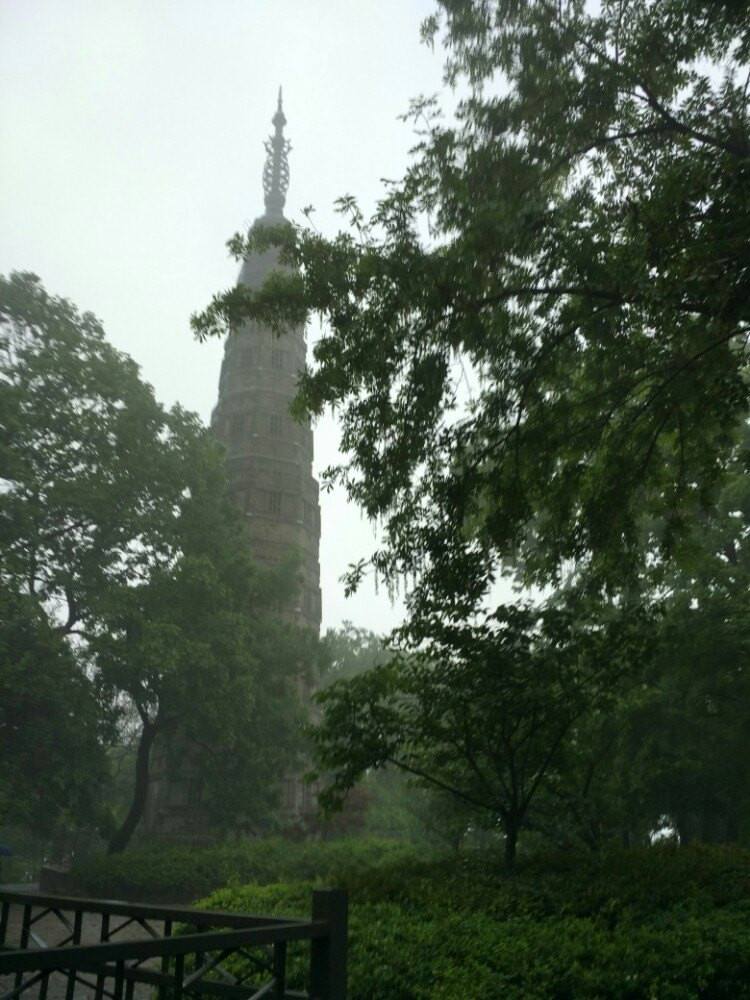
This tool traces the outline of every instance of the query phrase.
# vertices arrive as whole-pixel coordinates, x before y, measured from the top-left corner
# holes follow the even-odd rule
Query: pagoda
[[[215,434],[225,447],[230,486],[233,497],[247,519],[251,550],[258,562],[275,567],[295,553],[299,561],[300,586],[294,607],[281,612],[319,632],[321,623],[321,601],[319,560],[320,518],[318,483],[313,475],[313,432],[308,420],[302,423],[292,417],[289,411],[296,392],[298,374],[305,367],[307,346],[304,325],[286,329],[281,335],[260,324],[249,321],[227,337],[220,376],[218,398],[211,422]],[[291,147],[283,132],[286,124],[280,88],[277,109],[273,117],[274,132],[265,143],[267,155],[263,171],[264,214],[254,221],[252,228],[286,223],[283,212],[289,183],[288,153]],[[279,267],[277,248],[252,254],[243,261],[238,281],[254,289],[260,288],[270,272]],[[285,779],[283,807],[288,814],[303,816],[312,806],[309,786],[294,777]]]
[[[305,366],[307,345],[303,324],[276,334],[262,324],[247,322],[227,336],[219,380],[218,399],[211,418],[212,431],[224,446],[231,494],[246,518],[251,552],[259,563],[277,567],[292,556],[297,559],[300,584],[292,606],[278,609],[281,616],[319,632],[322,623],[319,561],[320,517],[318,484],[313,475],[313,433],[309,421],[300,422],[291,417],[290,406],[295,396],[298,373]],[[167,753],[155,754],[144,826],[150,834],[194,840],[211,836],[200,810],[201,789],[197,786],[187,747],[177,773],[171,773]],[[289,181],[288,154],[291,146],[284,135],[285,118],[280,90],[273,120],[274,132],[265,143],[267,154],[263,172],[264,212],[251,227],[288,225],[283,213]],[[288,821],[300,822],[314,810],[314,791],[296,774],[283,779],[282,809]],[[257,290],[272,270],[280,267],[276,247],[250,255],[244,260],[237,281]],[[305,700],[311,696],[310,683],[300,679],[300,693]]]
[[[318,485],[313,475],[313,433],[309,422],[300,423],[290,415],[299,372],[305,367],[307,344],[303,325],[283,331],[280,335],[259,324],[250,321],[227,337],[219,384],[218,401],[212,416],[212,429],[225,448],[231,492],[247,520],[253,555],[261,563],[278,566],[293,550],[300,556],[302,585],[293,615],[299,622],[320,630],[321,608],[319,558],[320,524]],[[291,147],[283,132],[286,123],[280,90],[277,110],[273,117],[274,133],[266,142],[267,157],[263,173],[265,213],[253,223],[253,227],[284,224],[283,212],[289,180],[288,153]],[[238,281],[257,290],[272,270],[279,267],[277,250],[273,248],[263,253],[253,253],[244,260]]]

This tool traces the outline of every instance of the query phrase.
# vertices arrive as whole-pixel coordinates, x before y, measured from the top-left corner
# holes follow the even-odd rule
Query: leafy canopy
[[[278,607],[290,602],[298,581],[293,564],[273,573],[253,564],[242,516],[229,497],[223,451],[197,417],[177,407],[166,411],[140,377],[136,364],[109,346],[97,319],[46,293],[35,276],[18,274],[0,280],[0,471],[4,488],[0,494],[0,585],[29,609],[27,630],[12,644],[9,669],[32,684],[31,664],[57,678],[67,662],[72,673],[68,684],[60,684],[61,719],[75,710],[78,684],[97,697],[102,719],[113,710],[137,722],[138,740],[132,805],[112,843],[121,850],[138,824],[145,805],[153,740],[177,739],[193,748],[194,776],[204,784],[203,807],[212,821],[226,825],[272,813],[281,776],[300,748],[299,680],[316,654],[316,639],[279,620]],[[50,653],[37,665],[34,650],[48,647]],[[45,624],[34,639],[33,622]],[[62,747],[67,739],[64,725],[59,732]]]
[[[347,464],[331,471],[370,516],[383,519],[386,541],[370,560],[383,575],[422,574],[413,609],[427,593],[460,616],[477,605],[502,558],[512,558],[525,582],[556,582],[572,559],[611,582],[630,569],[643,551],[642,514],[650,515],[646,547],[669,553],[692,519],[712,503],[736,429],[747,413],[746,355],[750,294],[746,254],[750,199],[750,125],[747,100],[750,23],[745,5],[694,0],[604,0],[595,7],[580,0],[443,0],[425,28],[428,38],[442,33],[447,53],[447,78],[469,88],[452,121],[441,120],[436,102],[418,102],[412,112],[422,134],[406,177],[389,187],[371,219],[365,219],[351,197],[339,204],[350,225],[331,240],[304,228],[231,241],[240,256],[262,240],[274,239],[297,270],[257,294],[243,288],[216,299],[193,323],[199,337],[220,334],[244,317],[296,320],[304,308],[323,317],[326,332],[315,348],[315,366],[301,381],[300,406],[316,413],[331,405],[339,415]],[[461,398],[464,373],[474,387],[468,403]],[[353,586],[367,567],[363,562],[352,569]]]
[[[257,293],[243,287],[217,297],[193,323],[198,336],[220,335],[247,318],[277,325],[318,313],[324,329],[300,388],[298,408],[317,414],[334,407],[341,422],[344,464],[329,473],[384,530],[382,547],[350,569],[352,587],[370,567],[388,580],[415,576],[403,638],[428,658],[379,668],[325,691],[320,750],[337,794],[368,767],[396,758],[472,798],[479,780],[471,756],[492,774],[495,809],[511,818],[500,783],[518,759],[497,727],[521,733],[530,711],[550,719],[524,769],[531,786],[577,803],[586,822],[592,808],[604,814],[618,794],[630,801],[612,813],[624,832],[674,794],[676,773],[695,781],[695,746],[686,738],[681,760],[660,786],[644,733],[671,723],[666,704],[672,691],[698,726],[714,685],[702,682],[686,643],[675,643],[682,624],[703,649],[725,610],[703,590],[698,616],[673,607],[662,634],[669,645],[641,695],[626,689],[604,711],[596,671],[579,681],[580,633],[538,662],[548,636],[540,622],[516,623],[517,655],[487,656],[506,633],[476,624],[495,576],[510,566],[521,582],[557,586],[573,569],[592,589],[664,597],[673,557],[707,572],[691,527],[703,529],[732,470],[748,466],[742,431],[748,412],[747,340],[750,329],[750,279],[746,249],[750,223],[750,18],[746,4],[683,0],[442,0],[424,35],[445,42],[447,80],[464,88],[454,116],[443,118],[437,100],[417,101],[411,112],[420,137],[406,176],[391,184],[369,220],[350,196],[339,201],[346,225],[333,239],[303,227],[234,238],[230,248],[240,256],[275,242],[289,268]],[[592,805],[591,761],[619,721],[627,735],[607,760],[642,765],[630,789],[609,784]],[[737,609],[736,630],[714,657],[733,692],[742,691],[728,651],[744,649],[744,613]],[[639,680],[651,650],[635,648],[622,668],[626,686]],[[731,727],[725,747],[745,745],[732,711],[720,715]],[[605,646],[589,660],[601,670],[613,651]],[[567,734],[545,765],[557,725]],[[443,645],[448,628],[467,645]],[[571,713],[567,696],[580,695],[580,714]],[[657,587],[647,575],[655,564],[661,573]]]
[[[314,735],[320,767],[329,782],[320,797],[325,806],[337,807],[350,788],[370,769],[391,765],[446,793],[483,815],[489,826],[500,824],[506,839],[506,856],[512,865],[518,833],[527,822],[536,796],[558,775],[566,744],[575,737],[575,727],[586,714],[606,711],[612,705],[620,688],[631,682],[631,664],[648,659],[650,639],[649,616],[635,609],[628,614],[613,610],[608,624],[586,621],[581,606],[538,608],[523,606],[500,609],[481,623],[460,626],[432,624],[432,641],[421,649],[332,684],[319,695],[324,717]]]

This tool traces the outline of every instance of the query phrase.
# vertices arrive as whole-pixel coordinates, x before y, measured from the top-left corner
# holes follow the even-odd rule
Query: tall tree
[[[205,768],[221,787],[239,752],[244,758],[243,780],[224,801],[224,821],[268,811],[284,769],[296,753],[300,719],[294,676],[303,673],[315,642],[277,623],[277,607],[295,591],[295,572],[262,573],[251,561],[242,518],[228,496],[222,449],[196,417],[178,408],[164,410],[139,376],[136,365],[108,345],[96,319],[47,294],[34,276],[18,275],[0,281],[0,376],[2,380],[0,468],[6,487],[0,495],[1,580],[8,590],[27,599],[72,650],[85,651],[102,704],[135,711],[140,722],[131,808],[110,843],[110,850],[122,850],[143,816],[153,744],[159,735],[179,731],[183,737],[207,747]]]
[[[351,587],[371,568],[388,580],[414,577],[407,637],[415,648],[435,640],[446,622],[467,630],[500,572],[511,570],[522,582],[554,586],[574,574],[596,594],[618,590],[630,602],[646,587],[644,570],[686,559],[689,531],[703,528],[727,477],[748,410],[747,349],[750,330],[750,283],[746,247],[750,223],[750,18],[745,4],[684,0],[441,0],[424,36],[445,42],[447,79],[467,89],[452,115],[442,119],[437,101],[421,100],[411,110],[421,138],[404,179],[389,185],[370,220],[350,196],[339,203],[348,225],[331,240],[306,227],[252,234],[229,243],[237,255],[276,242],[290,268],[260,290],[240,289],[218,296],[193,323],[198,337],[220,334],[246,318],[280,325],[314,311],[324,321],[313,367],[302,380],[298,406],[314,414],[334,406],[341,422],[344,463],[329,472],[384,530],[382,547],[350,568]],[[382,670],[382,692],[371,677],[330,689],[323,728],[323,759],[343,770],[398,745],[398,727],[427,734],[409,715],[436,698],[456,727],[438,672],[424,672],[424,690],[404,695],[404,677]],[[639,782],[618,792],[639,822],[663,796],[654,784],[658,721],[669,691],[679,692],[680,718],[699,722],[698,705],[718,704],[680,650],[681,668],[651,679],[648,696],[618,703],[632,739],[615,749],[626,764],[641,734]],[[564,793],[586,823],[605,806],[614,785],[588,781],[589,761],[579,751],[563,754],[571,781]],[[678,630],[704,625],[701,669],[708,669],[708,636],[723,612],[691,617],[690,603],[669,613]],[[604,730],[584,711],[569,727],[594,756]],[[418,745],[420,759],[457,736],[446,723]],[[512,701],[489,686],[487,732]],[[730,677],[731,656],[716,645],[712,677]],[[455,673],[456,689],[484,659],[479,655]],[[349,746],[335,736],[337,726],[351,734]],[[679,771],[694,751],[688,738]],[[706,719],[692,733],[713,731]]]
[[[647,618],[640,613],[614,613],[608,627],[584,621],[580,608],[506,607],[476,625],[455,626],[433,622],[431,643],[426,648],[332,685],[319,695],[325,713],[315,736],[321,768],[329,783],[321,795],[323,804],[334,807],[368,769],[391,765],[450,795],[501,826],[505,839],[506,864],[513,866],[519,833],[528,822],[535,799],[558,772],[566,743],[580,717],[610,704],[624,676],[632,676],[634,663],[644,660],[648,644]]]
[[[652,514],[650,547],[670,553],[675,538],[714,498],[732,436],[747,412],[746,348],[750,319],[746,240],[750,225],[750,125],[747,96],[750,25],[745,5],[694,0],[604,0],[593,9],[583,0],[443,0],[424,29],[429,39],[444,32],[449,81],[464,81],[470,91],[449,123],[440,120],[435,103],[419,101],[413,112],[423,134],[407,176],[390,187],[369,221],[350,197],[340,203],[352,226],[330,241],[310,230],[258,234],[231,243],[240,255],[260,239],[280,242],[295,270],[258,293],[244,288],[219,297],[194,322],[199,337],[220,333],[245,317],[277,322],[308,309],[323,316],[326,332],[315,348],[316,366],[302,382],[301,404],[314,413],[336,406],[348,463],[332,472],[369,514],[385,521],[385,544],[370,560],[384,575],[422,574],[414,605],[424,591],[441,594],[460,616],[484,593],[501,557],[512,556],[525,581],[556,582],[572,559],[615,581],[639,556],[641,515]],[[477,386],[467,407],[459,406],[464,373]],[[352,569],[352,583],[367,569],[364,561]]]

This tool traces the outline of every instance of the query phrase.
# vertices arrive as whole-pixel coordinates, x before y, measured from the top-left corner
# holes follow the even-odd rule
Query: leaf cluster
[[[301,383],[300,405],[315,414],[331,405],[339,414],[346,465],[332,471],[367,514],[385,522],[385,543],[371,561],[385,576],[414,572],[460,614],[483,595],[500,558],[512,559],[524,581],[556,582],[572,560],[589,565],[607,581],[618,580],[642,557],[642,515],[652,515],[651,547],[668,554],[694,517],[713,502],[736,430],[747,413],[746,351],[748,286],[745,259],[750,171],[750,129],[747,115],[748,23],[740,5],[609,0],[592,12],[583,2],[446,0],[427,32],[443,32],[449,81],[465,78],[470,88],[452,123],[429,117],[406,177],[388,190],[368,221],[350,197],[339,204],[350,226],[330,240],[303,228],[286,237],[285,251],[296,270],[293,292],[277,286],[273,311],[264,293],[252,295],[239,311],[222,295],[193,323],[200,334],[216,333],[244,312],[258,317],[288,306],[290,318],[304,308],[323,317],[327,330],[315,349],[315,365]],[[476,386],[467,405],[459,398],[462,369]],[[429,109],[422,101],[412,111],[420,123]],[[422,239],[424,217],[429,219],[431,240]]]

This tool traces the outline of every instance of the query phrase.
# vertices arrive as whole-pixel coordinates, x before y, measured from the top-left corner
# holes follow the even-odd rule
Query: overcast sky
[[[270,133],[278,86],[283,85],[291,170],[286,216],[298,220],[305,205],[316,206],[315,224],[328,235],[338,226],[331,204],[340,194],[353,193],[370,209],[381,192],[380,178],[400,176],[415,137],[399,118],[413,97],[441,90],[442,55],[419,44],[419,25],[435,6],[427,0],[0,0],[0,273],[23,269],[37,273],[50,291],[99,316],[111,341],[135,359],[163,403],[181,403],[208,421],[215,400],[223,344],[196,345],[189,330],[189,314],[205,306],[213,293],[234,283],[238,268],[225,251],[226,238],[262,213],[263,140]],[[346,620],[382,632],[397,624],[402,610],[370,585],[346,601],[339,578],[349,562],[368,554],[373,544],[373,529],[338,495],[322,496],[321,575],[324,629]],[[316,471],[336,460],[337,430],[329,417],[316,427]]]

